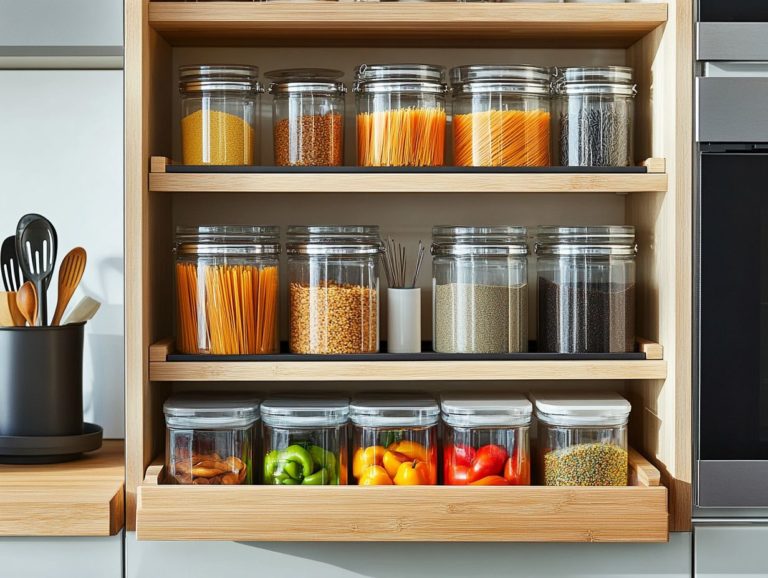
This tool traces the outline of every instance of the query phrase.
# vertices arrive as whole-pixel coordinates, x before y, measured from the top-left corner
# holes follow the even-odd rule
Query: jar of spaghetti
[[[454,165],[459,166],[507,167],[522,166],[550,166],[550,74],[548,68],[520,65],[492,66],[470,65],[453,68],[450,73],[453,98],[453,113]]]
[[[266,76],[272,81],[268,91],[273,95],[273,126],[274,160],[276,166],[343,166],[343,142],[346,86],[338,80],[344,75],[341,71],[322,69],[287,69],[268,72]]]
[[[291,352],[299,354],[353,354],[377,352],[379,348],[379,290],[378,263],[382,244],[377,226],[295,226],[289,228],[287,242],[289,289],[289,342]]]
[[[242,355],[275,353],[279,351],[278,328],[278,294],[279,228],[272,226],[229,226],[216,226],[178,227],[176,232],[175,259],[177,302],[177,351],[188,354]]]
[[[359,166],[442,166],[444,162],[445,136],[446,121],[444,67],[420,64],[368,65],[363,64],[357,69],[355,86],[357,113],[357,149]]]
[[[191,65],[179,67],[179,88],[181,95],[181,135],[183,164],[188,165],[251,165],[258,157],[257,144],[260,94],[263,90],[258,80],[258,67],[229,65]]]

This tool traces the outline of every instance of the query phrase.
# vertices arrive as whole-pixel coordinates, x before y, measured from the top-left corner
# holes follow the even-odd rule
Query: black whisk
[[[397,288],[402,289],[415,288],[418,276],[422,265],[425,252],[425,247],[422,241],[420,241],[416,258],[416,266],[410,284],[406,282],[407,272],[407,249],[390,237],[385,241],[383,262],[389,288]]]

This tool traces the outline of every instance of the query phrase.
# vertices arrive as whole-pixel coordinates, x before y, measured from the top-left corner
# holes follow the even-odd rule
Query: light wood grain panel
[[[215,4],[152,2],[149,14],[151,26],[176,44],[196,44],[301,45],[398,45],[503,46],[559,46],[626,47],[666,21],[667,5],[663,3],[649,4],[620,4],[575,6],[567,4],[479,4],[446,3],[400,4],[396,8],[386,3],[262,3],[222,2]]]
[[[0,465],[0,536],[104,536],[115,535],[124,526],[124,488],[125,468],[124,445],[122,441],[105,441],[100,451],[88,453],[83,459],[61,464],[39,465]]]
[[[658,469],[643,456],[638,452],[630,447],[629,455],[630,485],[639,486],[651,487],[660,485],[660,473]]]

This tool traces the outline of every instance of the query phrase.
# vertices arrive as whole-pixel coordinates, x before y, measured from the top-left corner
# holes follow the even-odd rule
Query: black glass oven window
[[[700,458],[705,459],[768,459],[768,156],[760,154],[744,155],[706,154],[702,156],[701,171],[700,228],[701,234],[700,293]]]
[[[699,0],[699,16],[701,21],[720,22],[768,22],[768,0]]]

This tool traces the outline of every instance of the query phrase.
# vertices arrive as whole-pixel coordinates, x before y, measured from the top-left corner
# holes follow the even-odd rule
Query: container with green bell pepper
[[[346,426],[348,411],[348,400],[327,398],[271,398],[262,403],[262,413],[265,451],[263,477],[264,483],[274,485],[331,485],[346,484]]]

